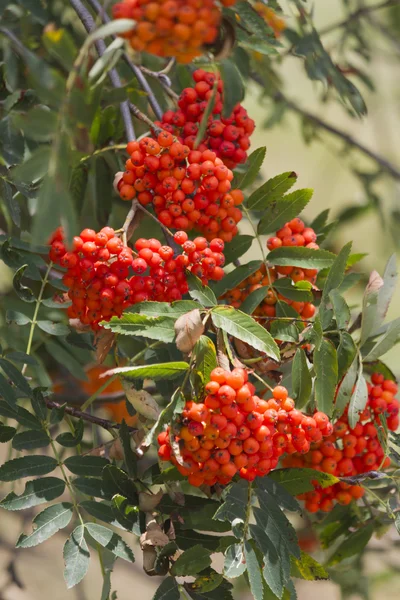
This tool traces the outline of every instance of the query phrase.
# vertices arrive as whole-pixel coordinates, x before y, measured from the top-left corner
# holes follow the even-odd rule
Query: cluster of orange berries
[[[209,103],[214,95],[214,104],[203,139],[197,149],[201,151],[211,149],[229,168],[233,169],[239,164],[246,162],[248,150],[250,146],[250,137],[255,128],[255,122],[249,117],[245,108],[240,103],[235,106],[230,116],[226,118],[222,117],[224,85],[218,75],[198,69],[193,73],[194,87],[185,88],[180,95],[178,103],[179,109],[166,111],[158,125],[177,136],[186,145],[193,149],[201,121]],[[213,91],[216,84],[217,90]]]
[[[124,0],[113,5],[113,15],[114,19],[125,18],[135,19],[136,24],[133,30],[122,36],[128,39],[132,48],[137,51],[144,51],[162,57],[175,56],[180,63],[188,63],[203,53],[203,46],[214,42],[217,37],[222,16],[221,7],[213,0]],[[220,0],[220,4],[224,6],[232,6],[237,0]]]
[[[342,417],[335,423],[332,435],[320,442],[313,442],[309,453],[301,455],[297,454],[286,458],[284,462],[284,467],[308,467],[340,477],[354,476],[370,471],[374,471],[390,466],[390,458],[386,457],[378,438],[377,428],[380,424],[380,415],[386,412],[388,429],[392,431],[398,430],[399,422],[398,416],[400,403],[395,397],[398,387],[394,381],[384,379],[382,374],[374,373],[371,378],[372,384],[368,384],[369,397],[365,410],[361,413],[359,422],[352,429],[348,424],[347,409]],[[305,506],[308,511],[313,513],[319,510],[326,512],[332,510],[335,500],[342,505],[347,505],[354,499],[361,498],[364,492],[363,487],[356,485],[351,485],[345,482],[340,482],[324,489],[315,484],[315,490],[298,496],[305,501]]]
[[[193,486],[221,484],[226,486],[237,473],[242,478],[251,481],[258,476],[264,476],[276,467],[281,456],[285,453],[308,452],[311,444],[331,435],[334,428],[325,413],[319,412],[310,417],[295,409],[295,404],[283,386],[275,386],[272,399],[264,400],[255,395],[255,388],[248,380],[247,372],[243,369],[237,368],[230,372],[217,367],[212,372],[205,388],[207,395],[202,403],[187,401],[181,416],[180,430],[175,435],[169,428],[158,436],[159,450],[159,457],[163,460],[172,462]],[[180,464],[173,451],[170,440],[172,435],[179,446],[184,465]]]
[[[224,242],[220,239],[215,239],[209,244],[205,238],[197,238],[193,241],[189,241],[186,233],[182,231],[175,234],[175,241],[181,245],[183,252],[175,257],[171,246],[163,246],[159,240],[139,238],[135,243],[136,252],[124,244],[111,227],[105,227],[98,232],[90,229],[84,229],[79,236],[74,237],[71,250],[66,249],[62,229],[58,228],[51,238],[49,256],[52,261],[66,269],[62,282],[69,288],[68,295],[72,302],[67,310],[69,318],[76,319],[96,330],[100,327],[99,323],[104,320],[108,321],[113,316],[120,316],[125,308],[134,304],[150,300],[164,302],[180,300],[188,291],[186,269],[201,278],[204,285],[211,279],[220,280],[224,274],[222,267],[225,259],[223,254]]]
[[[290,305],[303,319],[309,319],[313,317],[316,310],[314,304],[306,302],[293,301],[272,288],[274,282],[288,276],[294,283],[301,281],[309,281],[312,285],[316,283],[317,269],[304,269],[288,266],[267,268],[264,264],[258,270],[247,278],[237,287],[227,292],[223,297],[232,306],[239,308],[249,294],[258,289],[266,286],[270,287],[264,299],[254,312],[254,316],[259,316],[276,317],[276,305],[279,301]],[[295,218],[278,231],[275,236],[268,239],[267,245],[270,250],[283,246],[305,246],[311,248],[318,248],[316,242],[317,236],[313,229],[305,226],[301,219]]]
[[[152,204],[160,222],[167,227],[186,231],[194,228],[203,233],[207,240],[219,238],[228,243],[238,231],[237,224],[242,219],[242,213],[237,206],[245,199],[241,190],[231,190],[232,172],[212,150],[192,150],[187,146],[176,140],[170,132],[163,130],[158,134],[157,139],[146,137],[139,141],[130,142],[127,146],[127,151],[130,157],[126,162],[126,170],[116,185],[122,200],[131,200],[136,197],[142,205]]]
[[[284,30],[286,29],[286,24],[285,20],[280,17],[273,9],[267,6],[261,2],[256,2],[254,5],[255,10],[260,14],[271,29],[273,29],[276,38],[279,38]]]

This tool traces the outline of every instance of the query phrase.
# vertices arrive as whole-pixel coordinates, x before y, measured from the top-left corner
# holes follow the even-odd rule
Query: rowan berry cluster
[[[223,297],[235,308],[239,308],[249,294],[258,289],[266,286],[270,287],[264,299],[254,312],[254,316],[276,317],[276,306],[278,302],[283,302],[289,305],[304,319],[309,319],[313,317],[316,309],[312,303],[294,301],[273,289],[274,282],[287,276],[294,282],[307,281],[315,285],[317,273],[317,269],[304,269],[288,266],[266,268],[263,264],[258,270],[247,278],[237,287],[227,292]],[[267,245],[270,250],[283,246],[305,246],[311,248],[318,248],[316,242],[317,236],[313,229],[305,226],[301,219],[295,218],[278,231],[275,236],[268,239]]]
[[[219,238],[226,242],[230,241],[238,231],[237,224],[243,215],[237,206],[243,201],[243,193],[239,190],[230,190],[233,174],[211,150],[192,150],[187,146],[178,141],[174,141],[174,136],[169,132],[164,130],[158,134],[157,139],[146,137],[138,142],[130,142],[127,146],[127,151],[130,157],[126,162],[126,170],[117,184],[118,191],[123,200],[131,200],[135,198],[144,206],[152,204],[161,223],[168,227],[186,231],[194,228],[203,233],[207,240]]]
[[[189,242],[186,233],[182,231],[175,234],[175,239],[182,247],[182,253],[174,257],[174,250],[169,246],[163,246],[159,240],[139,238],[135,243],[136,252],[124,244],[112,228],[105,227],[98,232],[90,229],[84,229],[79,236],[74,237],[71,251],[66,249],[61,228],[55,232],[50,241],[51,245],[49,255],[51,260],[66,269],[62,282],[69,288],[68,295],[73,303],[67,310],[69,318],[78,319],[95,330],[100,327],[99,323],[104,320],[108,321],[113,316],[120,316],[125,308],[134,304],[150,300],[164,302],[180,300],[189,290],[185,270],[191,271],[207,284],[210,279],[219,280],[224,274],[222,267],[224,263],[224,241],[215,238],[209,245],[205,238],[198,238]]]
[[[334,425],[332,435],[319,442],[313,442],[309,453],[301,455],[297,454],[285,459],[284,466],[289,467],[308,467],[340,477],[354,476],[370,471],[374,471],[390,466],[390,459],[384,455],[384,451],[379,441],[377,429],[380,425],[380,415],[386,412],[388,429],[395,432],[399,425],[399,402],[395,397],[398,387],[394,381],[384,379],[383,375],[376,373],[371,376],[372,384],[368,384],[368,403],[355,427],[351,428],[348,423],[347,408],[344,414]],[[329,512],[333,507],[335,501],[343,505],[349,504],[352,500],[362,497],[364,491],[361,486],[340,482],[326,488],[322,488],[315,484],[315,490],[298,496],[305,501],[305,506],[308,511],[313,513],[318,511]]]
[[[144,51],[162,57],[175,56],[180,63],[189,63],[196,57],[203,54],[203,46],[214,42],[217,37],[222,16],[221,7],[213,0],[124,0],[113,5],[113,15],[114,19],[125,18],[135,19],[136,24],[132,31],[122,35],[127,38],[132,48],[140,52]],[[219,0],[223,6],[232,6],[236,0]]]
[[[248,150],[250,146],[250,137],[255,128],[255,122],[248,115],[246,109],[240,104],[236,104],[230,116],[222,117],[224,86],[223,81],[216,75],[198,68],[193,74],[194,87],[185,88],[180,95],[178,103],[179,109],[165,111],[161,121],[156,124],[176,135],[186,145],[193,149],[202,119],[209,102],[214,101],[214,105],[203,137],[197,149],[201,151],[211,149],[229,168],[233,169],[239,164],[246,162]],[[218,90],[213,90],[216,85]]]
[[[276,38],[279,38],[284,30],[286,29],[286,24],[285,20],[278,15],[273,9],[267,6],[261,2],[256,2],[254,5],[254,9],[260,14],[271,29],[273,29]]]
[[[193,486],[221,484],[226,486],[237,473],[242,478],[251,481],[258,476],[264,476],[276,467],[281,456],[285,453],[308,452],[312,443],[332,434],[333,427],[325,413],[319,412],[310,417],[295,409],[295,404],[283,386],[275,386],[272,399],[264,400],[255,395],[255,388],[248,380],[247,371],[236,368],[231,372],[218,368],[212,371],[210,379],[205,388],[207,395],[202,403],[187,401],[181,416],[181,423],[175,435],[169,429],[158,436],[160,459],[172,462]],[[170,437],[179,444],[180,456],[185,465],[180,464],[171,445]]]

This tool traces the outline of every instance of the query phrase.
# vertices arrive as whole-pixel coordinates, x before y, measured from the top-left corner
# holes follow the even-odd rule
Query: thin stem
[[[251,515],[251,511],[252,491],[252,483],[250,480],[248,483],[248,498],[246,510],[246,515],[243,530],[243,540],[246,541],[247,533],[249,525],[249,523]]]
[[[275,101],[280,101],[285,103],[288,108],[300,115],[312,123],[341,139],[349,145],[357,149],[362,153],[370,158],[378,164],[383,170],[388,172],[395,179],[400,180],[400,168],[394,165],[386,159],[368,148],[359,142],[353,137],[347,133],[328,123],[319,117],[302,108],[293,101],[284,96],[281,92],[274,95]]]
[[[150,106],[152,107],[154,113],[158,120],[161,120],[163,112],[151,88],[139,67],[133,63],[126,53],[123,53],[123,59],[135,75],[142,90],[146,92]],[[98,0],[88,0],[89,3],[101,18],[103,23],[107,23],[111,20]]]
[[[250,213],[245,205],[240,205],[245,214],[252,228],[260,248],[261,253],[266,269],[269,282],[268,288],[272,289],[272,282],[270,272],[268,267],[266,254],[263,246],[262,241],[252,220]]]
[[[80,512],[78,502],[76,496],[69,478],[66,472],[60,456],[54,442],[52,438],[49,429],[46,423],[45,428],[47,433],[50,439],[50,444],[54,455],[57,462],[66,485],[70,494],[73,506],[81,524],[84,525],[84,521]]]
[[[66,413],[72,416],[97,425],[110,432],[115,429],[117,430],[121,428],[120,424],[115,423],[106,419],[103,419],[82,411],[71,406],[61,404],[57,402],[45,398],[46,406],[50,409],[64,409],[65,413]],[[130,432],[135,432],[137,429],[129,427]]]
[[[149,211],[142,205],[138,203],[138,209],[145,213],[145,214],[151,218],[156,222],[157,222],[160,227],[173,239],[173,234],[169,229],[169,228],[159,221],[159,219]]]
[[[126,143],[122,143],[124,144],[117,144],[102,148],[95,151],[91,154],[87,155],[80,159],[80,163],[84,163],[93,157],[104,154],[104,153],[112,151],[125,150],[126,148]]]
[[[27,355],[30,355],[34,334],[35,329],[37,324],[37,319],[43,295],[45,288],[47,284],[49,275],[53,265],[51,261],[48,266],[44,276],[36,303],[35,309],[31,323],[26,352]],[[22,369],[22,374],[24,374],[28,365],[25,363]]]
[[[91,405],[104,390],[119,376],[116,374],[110,377],[83,403],[81,407],[82,411],[84,411],[91,406]]]
[[[250,374],[253,376],[266,386],[272,393],[273,389],[261,376],[260,376],[255,372],[254,371]]]
[[[135,105],[133,103],[129,102],[129,108],[133,115],[139,120],[145,123],[149,126],[151,130],[155,131],[158,135],[162,130],[160,127],[156,126],[154,122],[146,115]]]
[[[365,17],[369,14],[376,11],[395,6],[399,6],[399,0],[385,0],[385,1],[375,5],[363,6],[351,13],[343,20],[339,21],[319,30],[319,36],[325,35],[337,29],[344,28],[348,28],[355,21],[363,17]]]
[[[136,200],[133,200],[131,207],[128,213],[122,228],[122,237],[124,245],[127,246],[128,240],[128,234],[129,228],[136,214],[137,210],[138,204]]]
[[[82,3],[81,0],[71,0],[72,5],[80,19],[86,30],[89,33],[96,29],[96,25],[92,16]],[[129,141],[136,139],[136,137],[130,113],[128,101],[120,102],[120,110],[124,124],[127,137]],[[116,69],[111,69],[108,74],[112,84],[116,88],[122,88],[122,83]],[[106,45],[103,40],[99,40],[95,43],[99,56],[102,56],[106,50]]]

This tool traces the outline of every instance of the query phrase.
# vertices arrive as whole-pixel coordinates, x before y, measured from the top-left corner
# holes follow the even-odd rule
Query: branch
[[[163,111],[156,98],[151,88],[139,67],[135,65],[126,53],[123,53],[123,59],[132,71],[137,79],[139,84],[143,91],[145,91],[148,97],[149,102],[158,120],[162,119]],[[107,23],[111,20],[98,0],[88,0],[89,3],[98,14],[103,22],[103,23]]]
[[[399,0],[385,0],[385,1],[375,5],[365,6],[361,7],[352,13],[351,13],[343,20],[330,25],[318,31],[319,35],[321,36],[331,32],[337,29],[343,28],[347,28],[355,21],[366,16],[371,13],[380,10],[396,6],[399,6]]]
[[[293,111],[299,114],[312,123],[336,136],[351,146],[355,148],[376,162],[382,169],[386,171],[395,179],[400,180],[400,168],[394,165],[386,159],[368,148],[359,142],[349,134],[328,123],[319,117],[302,108],[293,101],[288,99],[280,92],[274,95],[274,100],[283,102]]]
[[[45,398],[46,406],[50,409],[64,409],[66,413],[72,416],[97,425],[109,431],[113,429],[120,429],[121,425],[120,424],[116,424],[109,420],[100,418],[67,405],[63,405],[51,400]],[[134,432],[138,430],[128,426],[129,432]]]
[[[72,5],[80,19],[86,30],[89,33],[96,29],[96,26],[92,16],[82,3],[81,0],[71,0]],[[127,100],[120,103],[120,109],[125,128],[126,134],[128,141],[136,139],[135,133],[130,113],[129,104]],[[120,78],[116,69],[111,69],[108,74],[112,84],[116,88],[121,88],[122,84]],[[106,50],[106,45],[103,40],[99,40],[95,43],[99,56],[102,56]]]

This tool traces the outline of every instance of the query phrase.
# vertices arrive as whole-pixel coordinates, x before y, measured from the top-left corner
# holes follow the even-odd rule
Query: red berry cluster
[[[159,125],[179,137],[182,142],[193,149],[201,120],[214,93],[214,86],[217,85],[214,107],[208,121],[207,128],[198,148],[201,151],[208,149],[213,150],[229,168],[233,169],[239,164],[246,162],[248,150],[250,146],[250,137],[255,128],[255,122],[249,117],[245,108],[240,103],[235,106],[230,116],[226,118],[222,117],[224,85],[222,80],[212,73],[199,69],[193,72],[195,86],[183,89],[178,102],[179,109],[165,112]]]
[[[322,441],[312,444],[310,452],[303,455],[294,455],[285,459],[284,466],[289,467],[308,467],[340,477],[352,476],[390,466],[390,459],[384,456],[384,452],[377,436],[377,427],[380,423],[380,415],[386,412],[388,428],[393,431],[397,430],[399,423],[398,415],[400,403],[395,397],[398,387],[394,381],[384,379],[383,375],[376,373],[371,376],[372,385],[368,384],[369,399],[365,410],[361,413],[359,422],[351,429],[348,422],[347,412],[335,423],[332,435]],[[340,482],[324,489],[315,484],[315,490],[298,497],[305,501],[305,507],[310,512],[324,511],[329,512],[333,508],[335,500],[342,505],[347,505],[354,499],[360,498],[365,493],[361,486]]]
[[[303,247],[315,249],[319,248],[318,243],[316,245],[317,235],[311,227],[306,227],[303,221],[297,217],[284,225],[284,227],[277,231],[275,236],[271,237],[267,240],[267,248],[271,251],[277,248],[284,246],[288,247],[291,246]],[[293,267],[279,267],[283,269],[291,271],[286,271],[282,274],[290,274]]]
[[[62,282],[69,288],[68,295],[73,303],[67,310],[69,318],[78,319],[84,324],[89,325],[95,330],[99,328],[99,323],[104,320],[108,321],[113,316],[120,316],[125,308],[134,304],[150,300],[164,302],[171,302],[181,299],[188,291],[188,287],[185,270],[189,270],[202,279],[205,285],[210,279],[219,280],[224,274],[222,267],[224,263],[224,241],[215,238],[209,245],[205,238],[198,238],[189,243],[186,232],[177,232],[174,239],[183,246],[183,252],[175,257],[171,246],[162,246],[161,242],[155,239],[138,239],[135,243],[136,252],[124,244],[112,228],[106,227],[97,233],[93,230],[86,229],[73,239],[72,249],[68,251],[64,242],[62,229],[58,229],[51,238],[49,256],[52,261],[67,269]]]
[[[157,139],[146,137],[138,142],[130,142],[126,148],[130,157],[126,162],[126,170],[117,184],[118,191],[123,200],[131,200],[136,197],[142,205],[152,204],[161,223],[166,226],[181,230],[190,230],[194,228],[204,234],[208,241],[218,237],[227,242],[238,232],[237,224],[243,216],[237,205],[243,201],[243,193],[239,190],[230,190],[233,174],[211,150],[192,150],[187,146],[178,141],[174,141],[174,136],[165,130],[158,134]]]
[[[254,395],[256,389],[248,380],[246,370],[236,368],[231,372],[216,367],[212,372],[205,389],[208,395],[202,403],[187,401],[181,417],[181,427],[175,438],[180,447],[181,456],[186,466],[179,464],[170,443],[171,432],[169,428],[158,437],[160,459],[172,462],[183,475],[188,477],[188,481],[194,486],[219,484],[226,485],[238,473],[240,477],[252,481],[257,476],[264,476],[276,467],[281,456],[285,453],[308,452],[312,443],[332,434],[333,427],[324,413],[318,412],[312,418],[295,409],[295,403],[288,395],[287,389],[281,386],[274,387],[272,399],[264,400]]]
[[[113,18],[133,18],[136,22],[134,29],[123,36],[129,39],[131,47],[137,51],[143,51],[163,57],[175,56],[180,63],[189,63],[196,57],[203,54],[203,46],[214,42],[217,36],[222,16],[220,6],[213,0],[124,0],[113,5]],[[236,0],[219,0],[223,6],[232,6]]]

